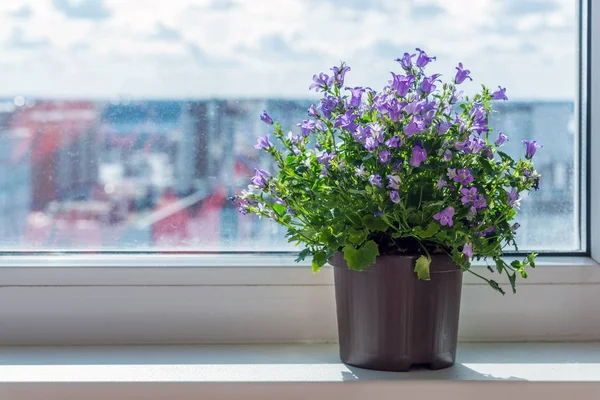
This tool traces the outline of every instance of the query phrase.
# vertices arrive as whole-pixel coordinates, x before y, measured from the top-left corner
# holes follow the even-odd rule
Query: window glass
[[[575,102],[578,92],[578,0],[406,0],[15,0],[0,2],[0,73],[0,168],[0,248],[4,250],[186,250],[191,251],[290,250],[281,228],[272,222],[238,214],[227,198],[244,187],[256,167],[271,168],[267,159],[252,147],[258,137],[269,130],[258,118],[265,109],[288,130],[295,131],[316,95],[308,90],[313,73],[324,71],[344,60],[352,67],[346,84],[381,88],[388,80],[390,70],[400,70],[394,59],[419,46],[438,58],[430,69],[452,77],[459,61],[471,70],[475,83],[464,83],[466,93],[473,93],[482,83],[492,88],[507,87],[508,102],[498,104],[491,124],[511,137],[505,150],[516,157],[524,152],[521,140],[534,138],[545,146],[535,157],[542,176],[540,190],[521,202],[519,242],[522,249],[568,251],[580,249],[578,131]]]

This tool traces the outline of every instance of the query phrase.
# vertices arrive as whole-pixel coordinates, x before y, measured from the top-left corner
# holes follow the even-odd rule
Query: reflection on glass
[[[290,250],[281,227],[252,216],[240,216],[226,199],[246,185],[255,167],[273,168],[253,146],[257,137],[268,131],[258,117],[266,109],[288,130],[297,131],[309,105],[316,100],[308,90],[312,75],[344,60],[352,66],[347,81],[367,82],[378,89],[386,83],[395,58],[417,46],[438,57],[436,68],[453,76],[455,59],[481,74],[476,80],[492,87],[507,86],[510,102],[498,104],[491,124],[511,137],[504,150],[515,155],[523,153],[521,140],[534,138],[545,145],[536,155],[536,165],[543,176],[540,191],[521,203],[519,242],[522,249],[569,251],[579,249],[577,130],[574,101],[576,93],[576,1],[503,1],[453,2],[416,0],[411,2],[385,1],[204,1],[186,0],[79,1],[33,0],[0,4],[0,42],[5,43],[0,68],[4,77],[0,92],[0,250],[183,250],[196,251],[245,250]],[[477,88],[465,85],[467,94]]]

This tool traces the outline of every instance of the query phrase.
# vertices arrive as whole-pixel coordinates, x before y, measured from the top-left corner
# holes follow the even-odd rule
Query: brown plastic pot
[[[452,366],[455,362],[462,279],[462,271],[447,255],[433,255],[430,267],[431,281],[418,280],[414,268],[418,255],[379,256],[375,264],[360,272],[349,269],[342,253],[336,253],[329,261],[334,268],[340,356],[343,363],[362,368],[391,371],[408,371],[412,366],[425,365],[432,369],[440,369]]]

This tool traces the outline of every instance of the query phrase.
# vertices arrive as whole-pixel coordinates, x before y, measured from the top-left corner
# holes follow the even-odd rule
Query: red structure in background
[[[172,189],[167,189],[159,199],[154,210],[155,213],[160,213],[160,211],[166,211],[165,216],[159,219],[152,224],[152,234],[153,244],[158,246],[183,245],[189,238],[188,225],[190,218],[189,211],[185,208],[176,208],[176,203],[180,200]],[[168,210],[170,207],[176,209]]]
[[[41,101],[32,106],[26,106],[16,111],[11,119],[11,126],[13,130],[28,131],[28,139],[15,151],[14,158],[29,156],[31,168],[32,211],[44,211],[50,202],[84,195],[97,181],[97,150],[96,131],[99,115],[95,103],[83,101]]]

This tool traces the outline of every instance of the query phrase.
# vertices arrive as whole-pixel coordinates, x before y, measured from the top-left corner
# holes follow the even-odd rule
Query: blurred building
[[[0,166],[4,171],[0,176],[0,245],[13,246],[15,242],[20,243],[26,230],[31,204],[31,182],[29,157],[25,154],[18,155],[17,149],[24,147],[28,140],[28,130],[13,130],[10,123],[15,107],[13,102],[0,102]]]
[[[44,211],[52,201],[85,200],[89,198],[92,189],[97,181],[98,164],[96,135],[99,115],[95,104],[83,101],[44,101],[18,108],[10,120],[10,129],[26,136],[27,140],[14,149],[14,158],[27,157],[30,163],[31,211]]]

